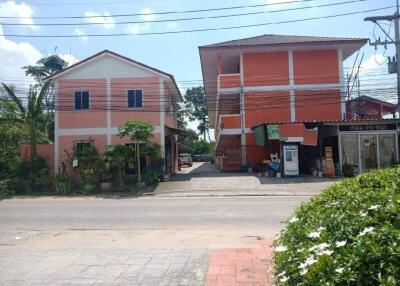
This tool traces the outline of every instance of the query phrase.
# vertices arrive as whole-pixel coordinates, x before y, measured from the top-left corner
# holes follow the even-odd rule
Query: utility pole
[[[389,56],[388,69],[389,73],[397,73],[397,83],[398,107],[400,107],[400,47],[400,41],[399,18],[399,0],[396,0],[396,12],[392,15],[383,16],[369,17],[365,18],[364,21],[370,21],[376,24],[384,33],[390,41],[386,40],[382,42],[380,38],[372,44],[370,40],[370,45],[375,47],[376,50],[378,46],[384,46],[386,50],[388,44],[394,44],[396,51],[396,56],[391,60]],[[388,22],[394,21],[395,35],[395,39],[393,39],[379,23],[379,21],[390,21]]]

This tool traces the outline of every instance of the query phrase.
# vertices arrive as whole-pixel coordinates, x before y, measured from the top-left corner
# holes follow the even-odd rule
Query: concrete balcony
[[[241,77],[240,73],[236,73],[232,74],[222,74],[218,75],[218,92],[221,93],[236,93],[240,91],[241,83]]]

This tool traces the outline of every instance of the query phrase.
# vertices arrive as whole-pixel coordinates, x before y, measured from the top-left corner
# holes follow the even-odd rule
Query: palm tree
[[[44,99],[49,89],[51,82],[47,81],[44,85],[39,87],[38,85],[31,86],[27,95],[26,105],[23,100],[16,95],[14,88],[3,83],[2,84],[9,97],[10,103],[8,106],[12,106],[12,112],[5,112],[0,115],[1,120],[4,121],[15,122],[20,123],[26,127],[28,135],[31,152],[30,160],[32,171],[34,171],[35,160],[37,159],[37,145],[39,137],[42,133],[45,125],[44,122]]]

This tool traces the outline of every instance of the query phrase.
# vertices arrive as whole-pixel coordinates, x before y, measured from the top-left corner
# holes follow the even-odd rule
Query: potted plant
[[[342,166],[342,172],[345,177],[353,177],[354,175],[354,169],[353,165],[348,163],[344,163]]]

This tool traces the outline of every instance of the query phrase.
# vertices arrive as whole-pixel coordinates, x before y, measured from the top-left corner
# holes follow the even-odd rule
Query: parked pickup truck
[[[193,164],[193,162],[190,154],[186,154],[187,153],[183,154],[179,154],[179,167],[183,166],[183,165],[191,167]]]

